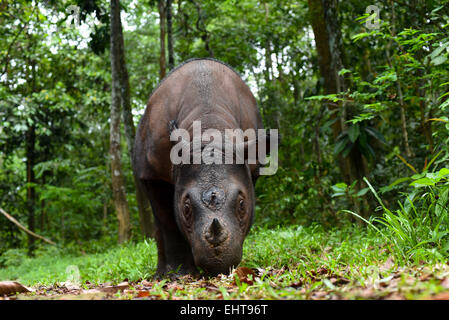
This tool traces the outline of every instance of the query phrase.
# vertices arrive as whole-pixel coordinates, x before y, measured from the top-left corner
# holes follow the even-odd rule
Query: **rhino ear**
[[[170,136],[171,134],[174,130],[178,129],[178,125],[176,121],[177,120],[170,120],[168,124],[168,128],[169,134]]]

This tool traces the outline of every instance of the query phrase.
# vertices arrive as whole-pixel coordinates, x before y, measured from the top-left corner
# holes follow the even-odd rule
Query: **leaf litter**
[[[213,278],[184,276],[171,280],[163,280],[141,279],[137,281],[125,281],[115,284],[107,283],[96,285],[87,281],[81,285],[69,283],[57,283],[51,286],[42,286],[26,287],[15,281],[0,281],[0,300],[21,299],[56,299],[60,300],[75,299],[87,300],[92,299],[127,299],[131,300],[182,299],[222,299],[226,298],[241,299],[309,299],[316,300],[365,299],[384,299],[388,300],[421,299],[449,300],[449,266],[445,264],[407,268],[396,267],[393,259],[389,258],[377,267],[369,269],[364,278],[361,267],[353,268],[348,267],[332,268],[325,265],[300,271],[300,267],[260,268],[239,267],[227,275],[223,274]],[[439,290],[429,290],[428,282],[436,286]]]

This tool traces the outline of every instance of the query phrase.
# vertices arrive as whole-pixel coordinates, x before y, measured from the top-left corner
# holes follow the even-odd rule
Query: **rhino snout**
[[[214,218],[211,224],[207,230],[205,234],[205,238],[209,244],[210,244],[215,247],[221,244],[228,239],[228,233],[222,226],[217,218]]]

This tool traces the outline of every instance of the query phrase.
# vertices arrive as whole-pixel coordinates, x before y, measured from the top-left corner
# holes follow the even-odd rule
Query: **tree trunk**
[[[308,0],[310,20],[315,37],[316,48],[318,55],[318,63],[323,84],[324,90],[324,94],[335,94],[346,90],[344,78],[338,74],[343,67],[343,50],[340,27],[338,20],[337,4],[337,0]],[[366,174],[362,156],[357,148],[353,148],[348,157],[344,158],[340,155],[337,156],[337,161],[344,181],[348,184],[352,183],[354,180],[358,180],[356,189],[360,189],[363,185],[363,178]],[[347,117],[346,105],[327,102],[326,104],[329,110],[339,109],[340,112],[333,113],[332,118],[336,120],[332,126],[333,138],[335,142],[337,138],[345,129]],[[360,207],[357,200],[354,204],[356,211],[360,212]],[[365,213],[368,208],[364,208]]]
[[[117,54],[119,61],[120,86],[121,90],[120,100],[121,102],[125,133],[130,159],[132,159],[134,147],[135,131],[135,126],[133,120],[130,91],[130,87],[128,71],[127,69],[123,33],[121,21],[119,18],[117,29],[116,39],[117,49]],[[136,199],[138,207],[141,232],[146,237],[152,237],[154,229],[153,222],[153,218],[149,202],[144,195],[141,187],[135,175],[133,174],[136,193]]]
[[[265,48],[265,79],[266,83],[269,83],[272,78],[273,71],[271,55],[271,42],[269,38],[267,37],[264,44]],[[265,13],[265,22],[268,26],[269,11],[269,7],[267,3],[265,1],[264,5]]]
[[[45,201],[43,198],[41,201],[41,205],[40,222],[40,231],[43,232],[45,228],[46,210],[46,206]],[[47,171],[44,171],[42,175],[42,186],[45,187],[46,183],[46,181]]]
[[[35,183],[34,164],[35,166],[35,147],[36,135],[35,128],[34,124],[28,128],[26,135],[26,155],[27,161],[26,160],[27,179],[27,199],[28,221],[28,228],[31,232],[35,232],[35,189],[33,185],[31,185]],[[32,257],[35,247],[35,238],[30,234],[28,234],[28,254]]]
[[[167,0],[166,16],[167,18],[167,36],[168,56],[168,67],[171,71],[174,67],[175,62],[174,59],[173,38],[172,25],[172,10],[171,8],[172,4],[172,0]]]
[[[430,154],[432,154],[434,149],[431,122],[428,121],[428,117],[426,115],[426,109],[427,109],[425,100],[426,98],[426,89],[424,88],[425,82],[422,78],[423,76],[423,71],[418,69],[418,74],[421,79],[418,84],[418,96],[420,100],[419,103],[420,107],[421,119],[421,125],[422,129],[427,141]],[[431,109],[431,104],[428,108]],[[429,114],[432,112],[429,110]]]
[[[35,198],[35,188],[33,184],[35,184],[35,179],[34,168],[36,161],[36,131],[35,122],[33,121],[31,126],[28,127],[25,138],[26,159],[27,181],[27,197],[28,225],[28,229],[32,232],[34,232],[36,227],[35,216],[35,207],[36,203]],[[31,90],[30,95],[37,91],[36,84],[36,62],[33,60],[28,60],[31,67],[31,78],[30,80],[31,84],[30,88]],[[30,234],[28,234],[28,255],[33,256],[35,248],[35,238]]]
[[[323,2],[329,2],[326,0],[322,1],[318,0],[308,0],[309,6],[309,11],[312,27],[315,37],[316,48],[318,55],[318,63],[322,80],[323,80],[324,94],[331,94],[337,92],[337,81],[335,78],[335,72],[331,69],[335,65],[332,61],[331,49],[329,43],[329,37],[326,26],[324,7]],[[341,132],[341,123],[336,120],[332,126],[333,136],[335,139]],[[328,104],[329,109],[334,109],[338,106],[334,104]],[[334,112],[333,119],[337,116]]]
[[[123,114],[125,133],[130,159],[132,159],[133,155],[135,134],[135,128],[132,115],[132,110],[130,100],[129,80],[128,75],[124,61],[120,64],[122,68],[121,78]],[[136,199],[138,207],[140,228],[142,233],[146,238],[154,236],[154,223],[150,203],[144,194],[141,186],[133,170],[133,176],[136,193]]]
[[[161,81],[165,76],[166,74],[166,60],[165,43],[166,29],[166,25],[165,0],[159,0],[158,2],[158,6],[160,21],[160,59],[159,57],[160,70],[159,77]]]
[[[395,69],[397,81],[396,82],[397,91],[399,100],[401,124],[402,136],[404,144],[405,152],[408,158],[410,158],[414,155],[410,147],[409,143],[407,127],[407,123],[405,105],[403,96],[402,87],[399,76],[399,72],[394,68],[390,54],[390,49],[392,45],[393,40],[391,38],[388,44],[387,43],[386,52],[387,62],[390,68],[391,69]],[[392,11],[392,19],[391,23],[392,27],[391,32],[391,36],[395,38],[396,34],[395,26],[396,16],[394,6],[394,2],[390,0],[390,4]]]
[[[112,176],[111,180],[116,211],[119,224],[119,244],[129,240],[131,235],[130,215],[125,189],[124,181],[121,164],[121,150],[120,143],[121,139],[120,128],[120,108],[122,96],[120,82],[121,82],[120,67],[120,41],[118,38],[121,29],[119,0],[111,0],[111,52],[112,88],[110,128],[110,148],[111,170]]]

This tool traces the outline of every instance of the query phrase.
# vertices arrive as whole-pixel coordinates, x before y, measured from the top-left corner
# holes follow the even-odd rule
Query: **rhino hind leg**
[[[174,278],[188,274],[194,275],[199,273],[195,265],[190,245],[181,234],[176,223],[174,215],[174,186],[163,181],[146,181],[144,185],[152,207],[156,225],[156,240],[158,252],[158,263],[156,277],[161,278],[167,277]]]

